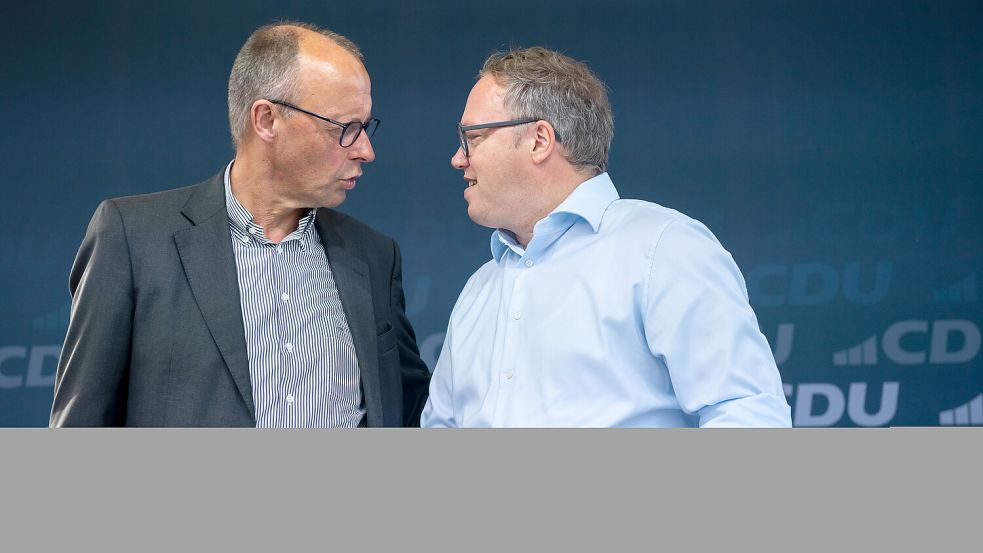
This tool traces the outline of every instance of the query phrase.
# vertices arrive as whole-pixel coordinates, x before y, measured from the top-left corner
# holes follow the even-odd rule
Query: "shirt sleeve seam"
[[[667,231],[677,221],[671,220],[665,225],[659,233],[654,243],[650,248],[648,269],[647,267],[645,282],[646,283],[643,294],[643,300],[642,305],[645,312],[647,312],[649,307],[652,273],[653,273],[657,251]]]

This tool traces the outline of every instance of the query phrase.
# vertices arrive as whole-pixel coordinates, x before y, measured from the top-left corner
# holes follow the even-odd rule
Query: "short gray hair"
[[[489,75],[501,86],[505,88],[505,106],[516,118],[537,117],[549,122],[555,130],[557,139],[564,147],[567,160],[575,166],[599,173],[606,171],[614,127],[613,116],[605,85],[584,63],[541,46],[494,53],[488,57],[478,75],[479,79]]]
[[[234,145],[238,146],[247,128],[250,108],[257,99],[269,98],[290,101],[296,93],[296,76],[300,34],[301,28],[326,37],[356,57],[360,61],[364,61],[361,51],[352,41],[337,33],[306,23],[291,21],[282,21],[261,27],[252,33],[240,50],[234,61],[229,80],[228,95],[229,125]]]

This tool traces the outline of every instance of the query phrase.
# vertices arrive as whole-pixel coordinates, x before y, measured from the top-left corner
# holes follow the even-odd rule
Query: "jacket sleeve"
[[[400,362],[403,397],[403,425],[409,427],[419,427],[421,413],[427,400],[430,377],[430,372],[420,356],[414,331],[405,313],[405,302],[402,284],[401,254],[398,245],[393,241],[394,261],[391,277],[391,305],[392,323],[395,331]]]
[[[90,222],[71,271],[70,290],[72,297],[71,318],[57,368],[53,403],[49,423],[51,427],[74,426],[120,426],[125,424],[127,388],[134,306],[133,281],[130,256],[124,225],[118,206],[111,199],[100,204]]]

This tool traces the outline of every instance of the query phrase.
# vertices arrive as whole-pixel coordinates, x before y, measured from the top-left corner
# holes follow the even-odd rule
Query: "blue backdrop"
[[[57,358],[69,315],[68,272],[89,218],[100,199],[194,184],[221,170],[232,157],[226,113],[226,80],[236,52],[254,28],[278,18],[307,20],[346,34],[362,47],[373,79],[374,113],[384,121],[374,141],[378,157],[341,208],[397,239],[403,248],[408,309],[425,359],[433,366],[453,302],[468,276],[489,257],[488,230],[472,224],[466,215],[461,175],[448,164],[457,144],[454,132],[475,74],[488,52],[505,46],[542,44],[588,62],[609,86],[617,124],[609,171],[623,196],[655,201],[701,220],[712,229],[743,270],[753,305],[779,363],[796,426],[983,425],[983,369],[980,357],[983,177],[983,9],[979,2],[448,2],[237,2],[18,2],[0,8],[7,30],[0,37],[3,88],[0,179],[7,202],[0,229],[3,310],[0,319],[0,426],[46,425]]]

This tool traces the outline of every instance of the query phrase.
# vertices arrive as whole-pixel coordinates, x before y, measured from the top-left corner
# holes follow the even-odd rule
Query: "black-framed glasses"
[[[339,137],[339,146],[346,148],[352,146],[358,138],[363,129],[371,140],[381,121],[376,118],[371,118],[367,122],[355,121],[347,123],[343,123],[304,109],[282,100],[266,99],[271,103],[295,110],[321,120],[341,127],[342,131]]]
[[[457,132],[461,147],[466,157],[469,157],[469,144],[465,133],[469,131],[484,129],[488,129],[515,126],[535,122],[541,120],[541,118],[524,118],[520,119],[480,124],[463,126],[459,123],[457,125]]]

